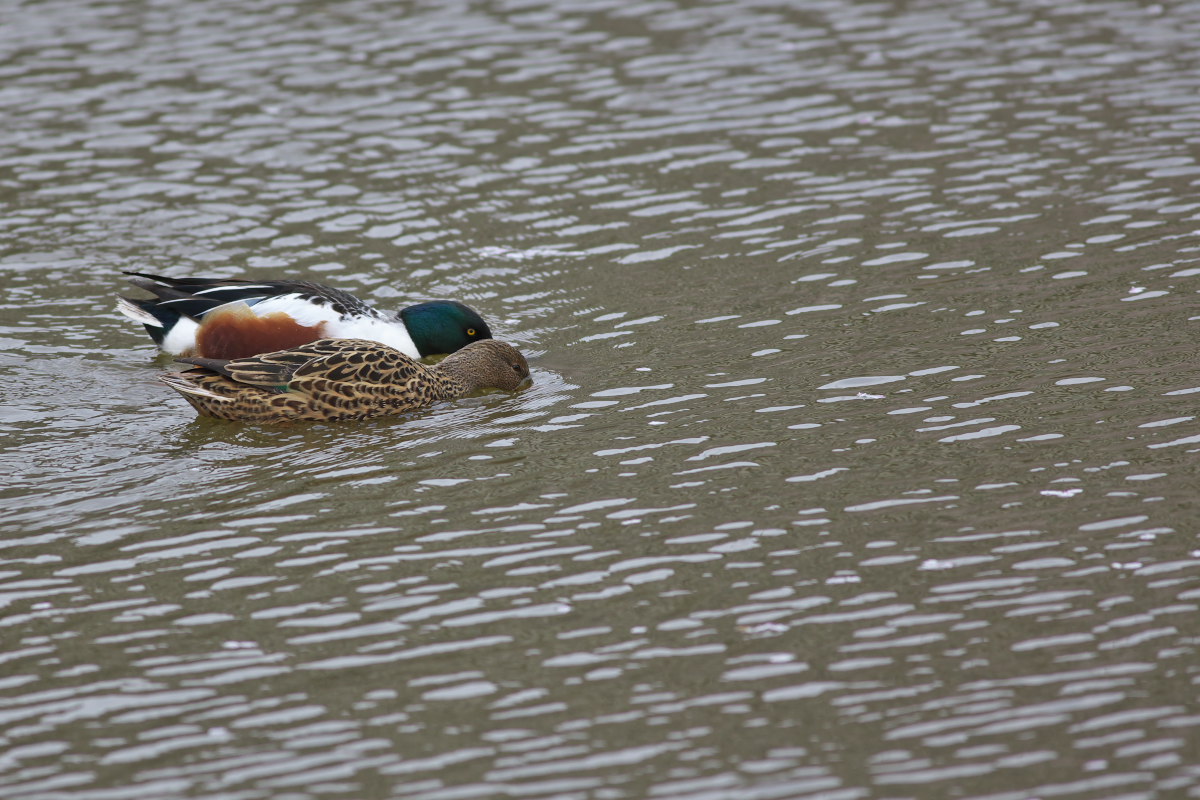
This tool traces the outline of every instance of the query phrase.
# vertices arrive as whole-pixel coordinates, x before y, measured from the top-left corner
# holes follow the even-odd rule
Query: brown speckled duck
[[[351,420],[398,414],[462,397],[485,387],[513,391],[530,378],[529,366],[522,354],[510,345],[491,339],[474,342],[429,367],[386,345],[362,339],[322,339],[294,348],[234,360],[183,358],[179,361],[195,365],[193,369],[162,375],[159,380],[179,392],[200,414],[238,421],[273,423],[297,420]]]

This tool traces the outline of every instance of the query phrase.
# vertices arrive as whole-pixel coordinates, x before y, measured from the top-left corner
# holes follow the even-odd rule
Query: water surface
[[[1200,596],[1195,343],[1200,10],[1187,4],[610,2],[510,3],[100,3],[35,0],[15,8],[0,31],[1,441],[7,466],[0,490],[0,797],[485,798],[1136,798],[1197,796],[1196,612]],[[268,427],[202,420],[155,378],[167,365],[140,331],[111,310],[123,268],[184,275],[297,276],[346,288],[386,309],[437,296],[468,301],[532,358],[535,387],[517,395],[491,394],[391,420]]]

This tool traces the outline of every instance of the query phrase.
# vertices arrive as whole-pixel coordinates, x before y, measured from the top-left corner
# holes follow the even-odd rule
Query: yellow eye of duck
[[[476,334],[476,330],[473,328],[467,328],[466,332],[468,336],[473,336]]]

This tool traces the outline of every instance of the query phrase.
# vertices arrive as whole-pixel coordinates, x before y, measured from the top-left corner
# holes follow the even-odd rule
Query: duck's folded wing
[[[398,386],[406,384],[416,376],[426,370],[424,366],[395,349],[373,341],[354,339],[324,340],[313,344],[326,343],[320,356],[312,359],[297,368],[292,376],[296,382],[322,380],[338,384],[351,384],[361,386]]]
[[[305,391],[318,381],[341,386],[392,386],[406,383],[424,367],[394,349],[372,341],[349,339],[322,339],[290,349],[233,360],[183,358],[177,360],[210,370],[245,385],[278,391],[293,390]]]
[[[211,279],[171,278],[145,273],[126,271],[130,283],[153,294],[156,298],[151,301],[140,301],[159,306],[168,307],[177,314],[197,318],[217,307],[239,300],[251,304],[288,291],[279,289],[275,282],[260,282],[230,279]]]
[[[194,357],[177,358],[177,362],[190,364],[223,376],[241,384],[279,391],[284,391],[295,373],[305,365],[339,351],[342,341],[323,339],[293,348],[230,360]]]
[[[269,305],[255,312],[263,314],[282,310],[295,316],[294,309],[302,309],[306,306],[327,307],[335,318],[354,314],[383,318],[379,312],[350,293],[321,284],[307,281],[223,279],[211,278],[174,278],[126,270],[131,283],[154,294],[160,304],[167,305],[179,313],[197,318],[225,304],[241,301],[252,307],[265,302]]]

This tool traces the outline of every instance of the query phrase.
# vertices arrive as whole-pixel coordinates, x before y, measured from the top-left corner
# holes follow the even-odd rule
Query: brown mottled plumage
[[[292,420],[347,420],[397,414],[459,398],[485,387],[513,391],[530,377],[526,360],[513,346],[490,339],[475,342],[429,367],[388,346],[361,339],[322,339],[299,347],[235,360],[184,358],[179,361],[196,365],[194,369],[162,375],[159,380],[176,390],[203,415],[250,422],[280,422]]]

